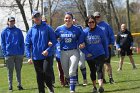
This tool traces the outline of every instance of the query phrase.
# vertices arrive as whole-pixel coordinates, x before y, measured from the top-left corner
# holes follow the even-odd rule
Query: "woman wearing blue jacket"
[[[1,35],[1,47],[5,58],[7,70],[8,70],[8,76],[9,90],[12,91],[13,89],[12,83],[13,79],[13,72],[15,66],[16,73],[18,84],[18,90],[23,90],[23,88],[21,84],[21,72],[23,59],[24,51],[24,38],[21,30],[15,26],[15,18],[13,17],[9,17],[8,20],[7,26],[8,25],[2,32]]]
[[[60,42],[61,58],[62,66],[64,73],[64,74],[66,78],[70,78],[70,93],[75,93],[75,85],[77,80],[76,75],[76,71],[78,66],[79,58],[80,54],[79,53],[78,46],[83,42],[82,38],[83,40],[83,32],[77,27],[73,25],[73,16],[71,12],[67,12],[65,15],[64,20],[65,24],[58,27],[57,28],[55,32],[57,38],[60,38]]]
[[[103,83],[103,74],[102,70],[105,58],[108,58],[109,54],[108,53],[108,47],[107,45],[105,33],[97,26],[96,25],[96,21],[95,19],[92,15],[88,17],[88,19],[87,23],[89,27],[84,30],[85,36],[85,48],[82,49],[82,50],[85,54],[86,59],[90,69],[90,75],[93,85],[93,93],[97,92],[96,83],[96,71],[97,73],[99,86],[99,90],[97,90],[101,93],[104,92]]]
[[[40,12],[36,11],[34,11],[32,15],[33,21],[34,21],[34,25],[30,28],[27,34],[25,42],[26,48],[26,55],[28,59],[28,62],[31,63],[33,62],[36,73],[37,81],[39,92],[40,93],[45,93],[45,86],[44,84],[45,82],[48,88],[50,93],[54,93],[54,91],[52,83],[52,64],[51,66],[52,56],[49,55],[52,53],[52,49],[55,45],[57,41],[56,40],[55,35],[53,29],[44,22],[41,21],[41,16]],[[50,42],[48,41],[52,42],[52,46],[49,47],[48,43]]]

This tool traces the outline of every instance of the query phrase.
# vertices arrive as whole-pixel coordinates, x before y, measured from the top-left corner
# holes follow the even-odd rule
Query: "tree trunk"
[[[115,18],[118,30],[117,28],[117,31],[121,30],[120,29],[120,24],[115,10],[112,0],[111,0],[111,4]]]
[[[24,9],[22,5],[19,0],[16,0],[16,2],[20,10],[21,14],[23,18],[23,19],[26,29],[27,32],[29,30],[29,26],[27,21]]]
[[[130,20],[129,7],[129,0],[126,0],[127,12],[127,19],[128,21],[127,22],[129,32],[131,30],[130,27]]]

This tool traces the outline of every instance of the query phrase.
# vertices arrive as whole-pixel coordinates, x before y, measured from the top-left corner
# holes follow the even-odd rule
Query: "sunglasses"
[[[87,23],[90,23],[88,24],[94,23],[96,22],[92,21]]]
[[[15,22],[15,20],[10,20],[12,21],[8,21],[11,22]]]
[[[95,18],[100,18],[100,16],[95,16]]]

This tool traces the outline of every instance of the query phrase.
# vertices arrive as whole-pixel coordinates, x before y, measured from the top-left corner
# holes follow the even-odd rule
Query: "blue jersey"
[[[109,56],[108,50],[108,46],[106,41],[106,37],[102,29],[100,29],[97,25],[94,30],[95,31],[90,31],[89,27],[88,29],[87,27],[84,31],[85,35],[84,40],[85,38],[85,46],[87,46],[83,49],[81,50],[85,53],[86,59],[95,58],[99,56],[104,54],[106,58]],[[92,57],[88,58],[87,56],[88,54],[92,54]]]
[[[24,38],[21,30],[15,26],[13,27],[7,27],[2,31],[1,36],[1,46],[4,56],[8,56],[19,55],[24,55]]]
[[[52,53],[52,49],[55,45],[57,41],[56,40],[56,39],[53,29],[45,23],[43,22],[42,21],[40,25],[38,25],[34,24],[32,28],[31,26],[31,30],[30,28],[27,34],[25,42],[26,48],[26,54],[27,58],[32,58],[34,60],[41,60],[46,58],[46,56],[42,55],[42,52],[46,50],[46,52],[47,50],[49,54],[47,55],[49,55],[51,51]],[[52,42],[53,45],[50,47],[48,45],[49,40],[51,42]],[[30,51],[31,49],[31,53]]]
[[[114,45],[115,40],[114,33],[112,29],[109,24],[104,21],[102,21],[98,23],[97,26],[99,26],[105,33],[107,38],[107,42],[109,46],[111,44]]]
[[[78,45],[83,42],[83,32],[77,27],[73,25],[69,28],[68,28],[64,25],[57,27],[56,31],[55,32],[57,38],[60,38],[60,49],[62,50],[66,50],[64,49],[68,50],[66,49],[70,50],[73,49],[77,49]]]
[[[55,53],[57,58],[60,58],[60,42],[58,40],[58,43],[56,45],[56,49]]]

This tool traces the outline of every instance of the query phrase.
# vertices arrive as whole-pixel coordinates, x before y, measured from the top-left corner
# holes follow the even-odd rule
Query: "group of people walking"
[[[53,64],[54,52],[55,50],[55,55],[58,66],[60,76],[60,83],[64,86],[69,85],[70,89],[70,93],[75,93],[75,88],[78,83],[78,65],[79,65],[83,78],[83,85],[87,85],[87,78],[85,62],[86,60],[90,69],[90,76],[93,86],[93,93],[100,92],[100,93],[104,92],[103,82],[104,83],[106,82],[104,72],[104,65],[105,65],[109,78],[109,82],[110,84],[114,83],[112,72],[111,61],[111,50],[115,43],[115,39],[113,31],[109,24],[102,20],[100,12],[96,12],[92,15],[88,16],[85,22],[86,26],[84,29],[79,25],[77,25],[76,20],[71,12],[66,12],[64,18],[64,24],[57,27],[54,32],[53,28],[44,21],[42,19],[40,12],[34,11],[32,14],[32,19],[34,22],[34,24],[29,30],[26,37],[25,42],[22,33],[20,29],[15,26],[15,17],[9,17],[7,22],[8,26],[2,31],[1,36],[1,45],[2,49],[5,59],[8,72],[9,90],[13,90],[12,82],[13,78],[13,70],[15,66],[17,76],[18,86],[17,86],[19,90],[23,90],[21,82],[21,71],[24,52],[24,47],[27,59],[28,57],[28,63],[33,64],[35,69],[37,82],[39,93],[45,93],[45,85],[48,87],[49,93],[55,93],[53,85],[54,81],[55,83],[53,68]],[[122,29],[117,37],[117,47],[121,54],[121,58],[119,68],[119,70],[122,70],[122,66],[124,57],[126,52],[129,56],[134,69],[135,67],[134,61],[132,57],[133,39],[129,31],[124,32],[125,24],[122,24]],[[98,79],[99,87],[97,90],[96,83],[96,72]],[[127,43],[127,48],[124,48],[124,44],[126,46]]]

